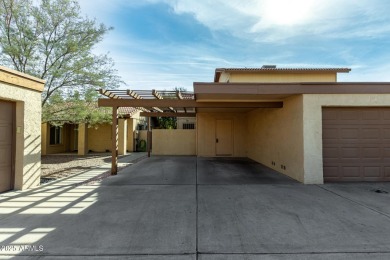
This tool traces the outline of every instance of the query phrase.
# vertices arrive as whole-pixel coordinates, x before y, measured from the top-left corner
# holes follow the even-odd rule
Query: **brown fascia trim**
[[[351,69],[349,68],[217,68],[214,73],[231,72],[274,72],[272,71],[279,72],[334,72],[347,73],[351,71]]]
[[[265,84],[257,83],[202,83],[194,82],[194,94],[245,94],[301,94],[390,94],[390,82],[363,82],[353,83],[349,82],[327,83],[263,83]]]
[[[283,102],[197,102],[194,100],[182,100],[160,99],[112,99],[102,98],[98,99],[98,103],[99,107],[163,107],[186,108],[278,108],[283,107]]]

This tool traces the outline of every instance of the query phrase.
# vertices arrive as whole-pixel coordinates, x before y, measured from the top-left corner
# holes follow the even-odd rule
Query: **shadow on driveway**
[[[25,246],[43,246],[43,251],[23,250],[19,252],[0,251],[0,256],[12,256],[17,254],[17,259],[161,259],[165,260],[214,259],[364,259],[385,259],[390,257],[390,239],[389,194],[371,192],[379,185],[381,189],[389,189],[389,184],[311,185],[303,185],[262,165],[246,159],[153,156],[124,169],[116,176],[112,176],[97,184],[82,186],[47,186],[33,191],[0,197],[0,245]]]

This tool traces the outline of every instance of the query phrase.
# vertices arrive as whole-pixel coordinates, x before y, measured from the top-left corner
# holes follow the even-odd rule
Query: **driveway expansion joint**
[[[344,199],[354,203],[360,206],[377,213],[390,219],[390,215],[373,208],[370,207],[364,204],[347,197],[346,197],[342,195],[337,193],[337,192],[327,189],[324,187],[320,185],[315,185],[318,187],[326,191]]]

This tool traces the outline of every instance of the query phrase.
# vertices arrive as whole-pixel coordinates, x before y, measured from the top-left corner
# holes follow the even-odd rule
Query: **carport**
[[[235,102],[197,102],[196,95],[192,92],[168,91],[161,91],[153,90],[149,91],[143,90],[100,90],[99,92],[107,98],[99,98],[99,106],[106,107],[112,107],[113,111],[112,118],[112,131],[113,135],[112,142],[112,166],[111,171],[112,175],[117,175],[118,139],[118,114],[117,112],[119,107],[134,107],[142,111],[140,115],[148,118],[148,155],[150,158],[150,142],[151,138],[150,117],[195,117],[199,110],[204,111],[246,111],[261,108],[279,108],[283,107],[283,102],[265,101],[241,102],[233,101]],[[217,137],[216,142],[220,142]]]
[[[388,109],[390,102],[390,83],[342,83],[332,82],[310,83],[224,83],[194,83],[194,92],[160,92],[155,90],[139,92],[128,90],[100,90],[106,98],[99,99],[99,106],[113,107],[113,133],[117,133],[117,107],[137,107],[143,110],[141,115],[146,117],[159,116],[196,116],[197,121],[196,136],[196,156],[201,157],[246,157],[284,174],[305,184],[321,184],[325,181],[388,181],[390,177],[389,150],[381,144],[387,144],[390,129]],[[331,148],[326,138],[329,124],[323,120],[323,113],[329,108],[359,108],[362,113],[369,117],[374,114],[368,112],[372,107],[380,110],[380,121],[369,120],[366,128],[359,127],[341,138],[348,142],[357,132],[366,136],[369,147],[359,144],[351,150],[340,141],[334,141],[339,144]],[[113,136],[113,148],[112,175],[117,173],[117,134]],[[372,142],[372,136],[382,136],[379,140]],[[365,149],[363,158],[355,155]],[[356,123],[347,121],[347,129]],[[337,155],[339,159],[333,165],[333,158]],[[348,158],[355,153],[354,161]],[[380,153],[372,153],[376,149],[380,149]],[[365,131],[375,127],[376,131]]]

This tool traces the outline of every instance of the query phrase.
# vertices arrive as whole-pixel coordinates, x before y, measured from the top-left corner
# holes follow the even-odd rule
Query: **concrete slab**
[[[390,259],[390,253],[355,253],[349,254],[345,253],[329,254],[321,254],[311,253],[309,254],[262,254],[258,255],[248,254],[243,254],[229,255],[225,254],[221,255],[199,255],[198,260],[241,260],[243,259],[248,260],[368,260],[366,259],[375,260],[379,260]]]
[[[235,185],[240,184],[271,184],[276,183],[280,184],[285,183],[296,183],[298,182],[265,166],[247,158],[204,158],[200,157],[197,161],[198,177],[198,184],[231,184]]]
[[[67,259],[74,260],[78,259],[103,260],[158,260],[196,260],[196,255],[132,255],[130,256],[112,255],[110,256],[81,256],[83,257],[78,256],[74,257],[70,256],[29,256],[31,257],[25,256],[18,256],[18,259],[25,260],[49,260],[53,259],[58,260],[69,260]]]
[[[13,244],[34,244],[43,246],[43,255],[56,256],[113,255],[162,254],[170,255],[189,254],[195,253],[196,248],[196,211],[195,186],[168,186],[164,185],[154,186],[128,186],[98,187],[81,196],[79,200],[60,207],[60,203],[67,199],[72,200],[72,196],[80,196],[76,191],[56,197],[57,202],[46,205],[50,210],[55,207],[56,211],[45,214],[44,211],[40,211],[15,214],[0,221],[0,232],[7,235],[1,243],[6,245]],[[22,254],[37,255],[37,252],[24,252]],[[45,209],[42,205],[40,209]]]
[[[390,182],[384,182],[380,183],[343,183],[331,184],[317,185],[320,187],[336,194],[350,200],[387,215],[390,216]]]
[[[2,194],[0,202],[0,245],[22,246],[27,245],[43,246],[43,252],[24,251],[19,253],[0,251],[0,259],[17,255],[16,259],[131,259],[140,260],[161,259],[165,260],[214,259],[249,259],[390,259],[390,225],[389,194],[374,192],[378,190],[389,191],[389,183],[304,185],[247,159],[154,156],[131,166],[99,183],[80,186],[74,185],[78,180],[64,180],[60,183],[48,184],[35,190]]]
[[[137,163],[137,167],[130,167],[123,169],[116,178],[111,178],[104,182],[103,185],[114,185],[116,186],[134,184],[157,184],[196,185],[196,157],[192,156],[154,156],[144,159]]]
[[[295,185],[228,185],[198,186],[198,247],[200,253],[222,253],[226,254],[247,253],[282,253],[286,254],[320,252],[326,253],[341,252],[389,252],[390,236],[390,218],[315,186],[299,184]]]

